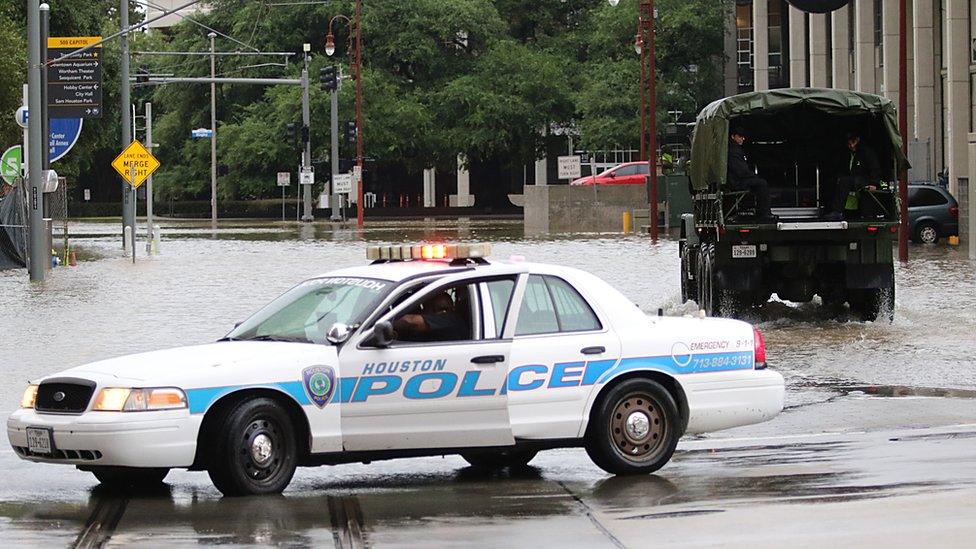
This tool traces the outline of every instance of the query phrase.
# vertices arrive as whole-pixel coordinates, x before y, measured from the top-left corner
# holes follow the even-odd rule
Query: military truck
[[[898,235],[899,212],[896,188],[897,170],[908,167],[896,126],[896,110],[891,101],[876,95],[843,90],[797,88],[748,93],[720,99],[706,106],[697,117],[692,143],[690,181],[694,212],[683,216],[679,243],[682,299],[695,301],[711,316],[738,317],[776,294],[781,300],[809,303],[818,294],[825,305],[849,305],[851,312],[865,320],[892,319],[895,294],[892,247]],[[837,179],[850,156],[845,137],[849,132],[858,132],[864,145],[872,148],[881,166],[881,183],[873,190],[862,189],[846,201],[842,220],[827,215]],[[772,213],[779,219],[765,220],[757,215],[755,198],[750,191],[736,190],[726,183],[731,127],[743,127],[750,139],[745,148],[758,176],[768,181]]]

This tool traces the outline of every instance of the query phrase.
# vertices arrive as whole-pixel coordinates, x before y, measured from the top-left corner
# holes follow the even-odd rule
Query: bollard
[[[631,233],[631,225],[632,217],[631,212],[627,211],[623,213],[622,219],[623,227],[623,233]]]
[[[949,236],[948,239],[948,244],[952,246],[957,246],[961,243],[960,242],[959,236]]]
[[[127,225],[124,229],[123,242],[123,249],[125,253],[128,253],[131,248],[132,244],[132,227]]]

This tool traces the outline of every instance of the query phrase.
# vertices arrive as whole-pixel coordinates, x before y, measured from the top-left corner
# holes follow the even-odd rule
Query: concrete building
[[[726,80],[726,95],[773,88],[807,86],[850,89],[878,94],[897,102],[898,98],[898,0],[851,0],[848,5],[829,14],[807,14],[793,7],[785,0],[736,0],[728,28]],[[969,203],[970,155],[976,156],[976,143],[970,145],[970,133],[976,131],[976,0],[908,0],[908,133],[909,157],[913,165],[909,180],[932,182],[945,173],[950,191],[963,202]],[[969,210],[969,220],[976,218]]]

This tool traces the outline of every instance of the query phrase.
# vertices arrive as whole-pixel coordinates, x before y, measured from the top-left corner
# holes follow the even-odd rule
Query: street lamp
[[[363,167],[363,117],[362,108],[363,104],[362,71],[362,33],[361,0],[355,0],[354,15],[354,21],[342,14],[335,15],[329,22],[325,45],[327,55],[332,56],[335,52],[335,42],[332,27],[335,21],[339,19],[346,21],[354,31],[350,36],[350,42],[354,42],[354,46],[350,48],[352,52],[350,66],[356,85],[355,117],[356,121],[356,164],[361,178],[357,182],[357,227],[362,228],[364,224],[363,181],[362,173]]]
[[[614,7],[618,5],[619,1],[620,0],[609,0],[609,4]]]
[[[635,53],[639,56],[641,55],[643,48],[643,40],[640,34],[637,34],[635,39],[634,46]]]

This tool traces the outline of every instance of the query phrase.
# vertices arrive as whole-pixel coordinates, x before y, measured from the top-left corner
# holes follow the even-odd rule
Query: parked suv
[[[936,243],[943,237],[958,235],[958,217],[959,211],[957,201],[949,192],[938,186],[921,184],[908,186],[909,235],[913,242],[930,244]]]

